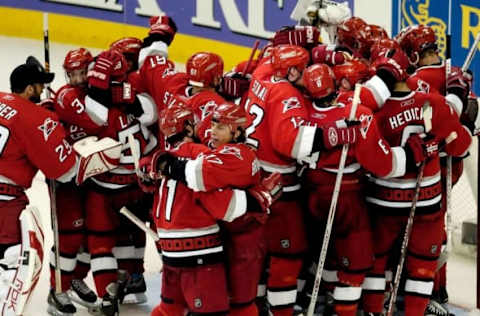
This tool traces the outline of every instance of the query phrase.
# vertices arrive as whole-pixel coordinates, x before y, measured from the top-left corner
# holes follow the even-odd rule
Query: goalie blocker
[[[97,136],[91,136],[78,141],[73,146],[74,150],[79,154],[80,158],[77,175],[75,180],[78,186],[81,184],[87,179],[94,176],[114,169],[119,165],[122,148],[122,143],[116,141],[109,137],[105,137],[99,140]]]
[[[0,261],[0,316],[8,316],[21,315],[39,279],[43,260],[43,250],[44,238],[43,229],[38,209],[35,207],[28,207],[22,211],[20,216],[21,236],[21,244],[13,245],[4,250],[3,257]]]

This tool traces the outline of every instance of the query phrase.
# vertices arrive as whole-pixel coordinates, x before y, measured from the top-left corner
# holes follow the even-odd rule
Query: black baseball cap
[[[54,73],[46,72],[41,66],[31,63],[26,63],[18,66],[13,70],[10,76],[10,83],[12,91],[23,91],[28,85],[36,83],[51,83],[54,78]]]

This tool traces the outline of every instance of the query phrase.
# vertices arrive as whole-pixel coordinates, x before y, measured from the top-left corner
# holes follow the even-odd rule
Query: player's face
[[[67,73],[68,78],[69,82],[70,85],[80,87],[86,87],[87,85],[87,68],[83,68],[81,69],[74,70],[72,71]]]
[[[349,91],[353,90],[353,86],[348,79],[344,78],[342,78],[341,82],[340,80],[340,85],[339,90],[342,91]]]
[[[233,134],[230,125],[226,124],[224,124],[212,121],[211,134],[211,139],[210,137],[212,147],[217,148],[222,145],[231,142],[233,139]]]
[[[35,103],[39,103],[41,100],[41,95],[44,89],[44,84],[42,83],[35,83],[31,85],[32,88],[30,93],[29,100]]]
[[[432,49],[427,49],[422,55],[422,56],[419,61],[419,66],[423,66],[437,64],[441,62],[440,58],[436,50]]]
[[[290,67],[290,68],[287,75],[287,80],[293,84],[302,85],[302,72],[301,72],[295,67]]]

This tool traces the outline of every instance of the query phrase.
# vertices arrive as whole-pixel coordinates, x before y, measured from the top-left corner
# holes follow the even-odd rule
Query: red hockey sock
[[[271,311],[274,316],[291,316],[293,312],[293,306],[296,300],[297,286],[297,278],[300,272],[302,265],[302,259],[297,259],[283,258],[272,256],[270,260],[270,271],[267,283],[267,298],[271,307]]]
[[[405,295],[405,316],[413,316],[424,315],[427,304],[428,304],[429,298],[426,298],[418,296],[409,295]]]
[[[184,316],[185,314],[185,309],[183,306],[179,305],[170,304],[166,304],[162,302],[153,309],[150,315],[153,316]]]
[[[258,310],[256,304],[252,302],[252,303],[246,306],[238,307],[232,307],[231,306],[229,315],[232,316],[258,316]]]

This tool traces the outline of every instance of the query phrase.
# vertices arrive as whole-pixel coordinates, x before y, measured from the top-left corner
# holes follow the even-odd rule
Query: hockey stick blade
[[[143,222],[135,215],[129,210],[125,207],[121,207],[120,213],[126,217],[132,222],[139,228],[145,232],[148,235],[157,243],[160,239],[156,233],[148,227],[147,227],[145,223]]]

